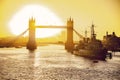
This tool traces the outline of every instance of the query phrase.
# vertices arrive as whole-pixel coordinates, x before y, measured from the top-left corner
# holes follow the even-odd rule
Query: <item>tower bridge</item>
[[[68,51],[72,51],[74,46],[73,35],[73,31],[81,38],[83,38],[83,36],[76,31],[73,27],[74,27],[74,23],[73,19],[70,18],[69,21],[68,19],[66,25],[62,26],[58,26],[54,25],[53,27],[53,25],[51,26],[37,25],[35,25],[35,19],[31,18],[29,21],[29,28],[27,29],[19,35],[14,39],[8,43],[8,46],[11,46],[14,42],[28,31],[29,31],[29,36],[28,41],[26,47],[26,48],[30,50],[34,50],[37,49],[36,38],[35,36],[36,32],[36,28],[61,28],[66,29],[67,33],[67,39],[65,43],[65,49]]]
[[[65,44],[65,49],[69,51],[71,51],[72,50],[74,46],[73,37],[73,25],[74,23],[72,19],[71,18],[68,20],[66,25],[64,26],[48,26],[38,25],[40,26],[37,25],[36,27],[35,23],[35,19],[31,18],[29,21],[29,39],[27,45],[27,49],[31,50],[35,50],[37,47],[35,38],[36,28],[63,28],[67,29],[67,40]]]

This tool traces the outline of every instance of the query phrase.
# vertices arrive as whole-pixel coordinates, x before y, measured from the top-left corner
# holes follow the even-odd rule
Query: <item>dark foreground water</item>
[[[115,55],[112,60],[102,61],[98,61],[98,63],[94,63],[92,60],[86,59],[82,57],[76,56],[69,53],[64,50],[64,46],[58,45],[51,45],[47,46],[44,46],[40,47],[34,52],[30,52],[24,48],[0,48],[0,80],[120,80],[120,54],[119,52],[115,53]]]

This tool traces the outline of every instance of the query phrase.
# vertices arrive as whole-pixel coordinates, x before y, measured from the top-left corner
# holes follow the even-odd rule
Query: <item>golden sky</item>
[[[71,16],[74,20],[74,28],[80,33],[84,35],[84,32],[86,28],[89,32],[90,35],[90,26],[92,23],[92,22],[96,25],[95,29],[96,29],[97,36],[98,38],[102,38],[102,37],[106,32],[107,30],[110,34],[113,31],[115,31],[118,36],[120,36],[120,4],[120,0],[0,0],[0,37],[10,36],[11,35],[8,24],[9,21],[16,12],[24,6],[27,5],[31,4],[35,4],[42,5],[48,8],[52,11],[62,19],[64,23],[66,23],[66,19],[70,17]]]

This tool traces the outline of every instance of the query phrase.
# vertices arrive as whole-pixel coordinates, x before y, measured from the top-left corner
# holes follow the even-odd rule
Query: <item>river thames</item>
[[[47,45],[49,46],[44,46],[38,47],[38,49],[36,51],[32,52],[28,51],[25,47],[21,48],[0,48],[0,80],[120,80],[120,52],[116,52],[112,59],[108,59],[105,61],[99,61],[96,63],[92,60],[87,59],[79,56],[76,56],[66,51],[62,45]]]

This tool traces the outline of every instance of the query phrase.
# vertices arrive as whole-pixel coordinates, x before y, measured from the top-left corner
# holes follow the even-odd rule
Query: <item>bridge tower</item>
[[[36,31],[35,24],[35,19],[31,18],[29,21],[29,39],[27,45],[27,49],[31,50],[35,50],[37,47],[35,37],[35,29]]]
[[[65,44],[65,49],[68,51],[72,51],[74,46],[73,39],[73,22],[74,24],[73,19],[69,18],[71,19],[67,20],[67,40]]]

